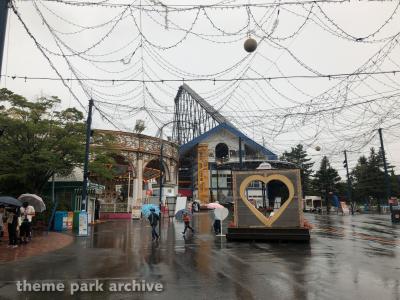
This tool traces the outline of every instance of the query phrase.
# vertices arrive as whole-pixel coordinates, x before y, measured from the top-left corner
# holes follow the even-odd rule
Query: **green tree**
[[[41,97],[35,101],[31,101],[6,89],[0,89],[0,100],[3,104],[0,108],[0,129],[4,129],[0,142],[0,193],[17,196],[25,192],[40,194],[50,177],[55,173],[62,175],[69,175],[76,166],[82,166],[84,156],[85,124],[82,112],[74,108],[68,108],[64,110],[57,109],[61,101],[56,97]],[[101,149],[92,155],[93,161],[90,166],[95,172],[107,177],[111,176],[110,171],[106,170],[105,166],[110,160],[107,150]]]
[[[386,198],[385,181],[385,176],[383,164],[382,153],[381,151],[376,152],[374,148],[371,147],[369,157],[361,156],[351,173],[354,190],[354,197],[357,202],[365,203],[371,199],[378,203],[385,203],[381,200]],[[388,164],[389,174],[389,182],[391,186],[392,195],[398,195],[399,191],[398,183],[395,175],[393,171],[393,167]]]
[[[74,108],[59,111],[54,108],[61,102],[58,97],[42,97],[32,102],[6,89],[0,89],[0,101],[4,103],[0,111],[0,127],[5,129],[0,141],[1,150],[0,155],[0,192],[9,193],[16,196],[24,192],[39,193],[53,173],[64,174],[69,174],[75,165],[82,162],[83,154],[82,140],[84,140],[84,129],[83,114]]]
[[[357,202],[364,202],[368,199],[371,192],[369,182],[370,184],[368,159],[364,156],[361,156],[358,160],[357,164],[353,169],[351,173],[352,182],[354,191],[353,195],[353,199]]]
[[[336,184],[336,192],[339,197],[342,197],[347,198],[348,190],[348,186],[347,181],[341,181]]]
[[[290,151],[285,151],[282,155],[280,159],[293,163],[300,168],[301,175],[301,179],[303,195],[304,196],[312,192],[311,177],[313,172],[312,168],[314,164],[308,156],[306,151],[304,150],[303,145],[299,144],[294,147],[292,147]]]
[[[314,190],[323,196],[329,212],[330,204],[327,200],[329,192],[334,192],[338,190],[338,185],[341,179],[336,169],[331,166],[328,159],[325,155],[322,159],[319,170],[315,174],[313,182]]]
[[[116,158],[120,152],[114,149],[113,144],[115,144],[115,137],[110,134],[95,130],[93,130],[92,133],[91,150],[89,166],[89,179],[96,182],[103,182],[108,180],[112,180],[117,173],[117,170],[112,166],[116,164]]]

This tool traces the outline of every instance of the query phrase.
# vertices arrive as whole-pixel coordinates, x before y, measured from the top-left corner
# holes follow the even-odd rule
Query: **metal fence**
[[[147,197],[145,200],[145,204],[150,204],[159,205],[159,196],[149,196],[151,197]],[[165,196],[162,197],[165,199]]]
[[[100,212],[110,212],[114,213],[121,212],[128,212],[128,204],[126,203],[105,203],[100,205]]]

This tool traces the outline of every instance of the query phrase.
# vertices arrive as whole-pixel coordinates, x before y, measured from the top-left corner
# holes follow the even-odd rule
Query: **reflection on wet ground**
[[[314,227],[310,244],[275,243],[227,243],[224,238],[213,236],[211,229],[211,220],[208,213],[201,213],[194,216],[195,235],[187,234],[186,238],[182,237],[183,224],[165,220],[162,229],[162,237],[159,243],[151,243],[150,227],[146,221],[112,221],[95,226],[89,238],[78,238],[71,246],[44,255],[0,265],[0,299],[43,299],[68,298],[68,293],[23,293],[17,294],[15,284],[17,280],[27,280],[73,282],[77,280],[100,279],[105,282],[137,279],[163,283],[165,291],[156,293],[80,293],[80,299],[238,299],[400,299],[399,277],[400,273],[400,226],[391,225],[388,215],[325,216],[315,215],[306,215]]]

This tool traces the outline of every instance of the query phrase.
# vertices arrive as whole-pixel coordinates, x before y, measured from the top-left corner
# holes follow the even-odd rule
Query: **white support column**
[[[138,178],[134,178],[133,181],[133,190],[132,194],[133,200],[136,206],[136,204],[137,200],[139,196],[137,195],[139,195],[138,190]]]
[[[136,167],[137,173],[137,177],[136,188],[137,186],[136,193],[136,198],[137,202],[142,203],[143,195],[143,160],[141,157],[137,159],[137,169]]]
[[[128,213],[131,212],[132,208],[132,200],[130,192],[131,176],[131,172],[129,169],[128,174],[128,186],[127,191],[128,189],[127,194],[127,211]]]

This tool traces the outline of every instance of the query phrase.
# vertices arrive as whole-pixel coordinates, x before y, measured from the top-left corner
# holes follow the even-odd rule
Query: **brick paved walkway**
[[[16,248],[8,248],[8,239],[7,235],[3,237],[0,243],[0,262],[16,261],[20,259],[43,254],[49,252],[62,248],[72,243],[74,239],[74,236],[62,233],[50,232],[35,232],[35,235],[33,239],[30,243],[20,245]]]

